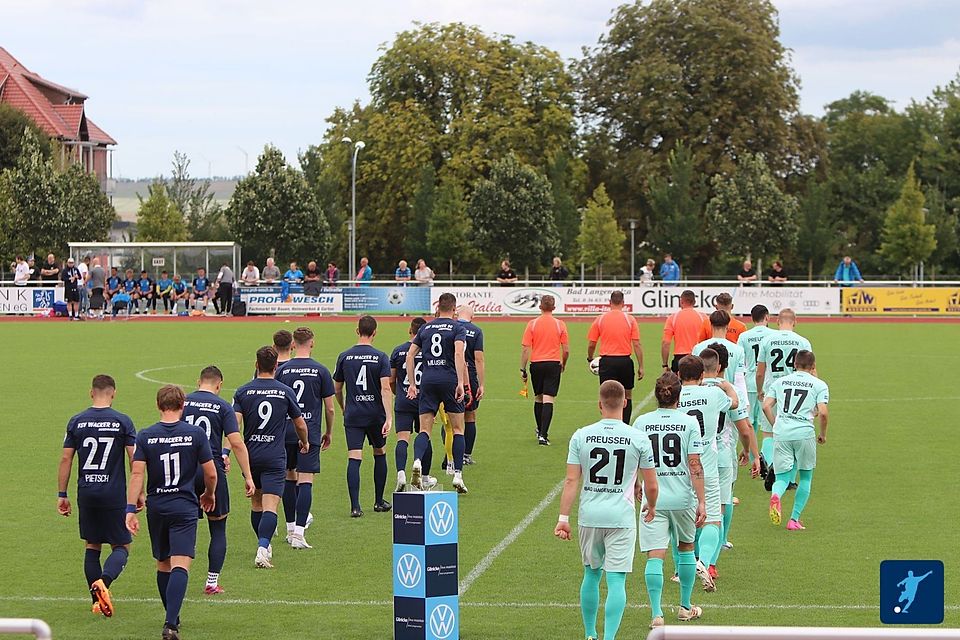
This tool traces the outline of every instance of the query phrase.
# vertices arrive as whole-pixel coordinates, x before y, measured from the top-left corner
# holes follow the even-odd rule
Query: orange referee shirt
[[[691,307],[681,309],[668,317],[664,325],[663,338],[664,342],[674,341],[674,354],[680,354],[684,355],[692,353],[693,347],[700,341],[699,334],[704,318],[703,314]]]
[[[630,356],[633,352],[632,341],[640,339],[638,324],[633,316],[620,310],[611,310],[597,317],[592,324],[588,333],[588,342],[600,342],[600,356]]]
[[[727,328],[726,339],[736,344],[740,335],[746,331],[746,325],[741,321],[731,316],[730,322]],[[713,334],[712,327],[708,317],[704,319],[700,328],[698,342],[712,338]]]
[[[564,321],[557,319],[550,314],[541,316],[529,321],[526,326],[521,342],[522,346],[531,348],[531,362],[562,362],[562,345],[569,344],[568,332]]]

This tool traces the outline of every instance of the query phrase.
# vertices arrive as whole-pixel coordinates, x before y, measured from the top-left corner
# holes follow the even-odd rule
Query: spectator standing
[[[434,272],[426,263],[424,259],[419,259],[417,263],[417,267],[414,274],[414,277],[418,284],[422,286],[432,286],[435,276]]]
[[[554,257],[553,259],[549,277],[554,287],[563,286],[569,277],[569,272],[567,268],[562,265],[562,260],[558,257]]]
[[[283,278],[284,281],[290,284],[295,284],[303,282],[304,276],[303,271],[299,269],[296,260],[290,263],[288,271],[284,273]]]
[[[332,287],[336,286],[340,278],[340,271],[334,262],[329,262],[325,273],[324,284],[326,286]]]
[[[27,260],[27,264],[29,268],[29,280],[34,281],[39,279],[39,269],[37,269],[34,256],[30,256]]]
[[[647,259],[645,265],[641,267],[639,277],[641,285],[649,287],[653,286],[655,273],[655,261],[652,259]]]
[[[228,264],[224,262],[216,278],[216,296],[214,299],[215,312],[219,315],[227,315],[231,312],[233,297],[233,289],[235,281],[235,276],[232,270]]]
[[[844,256],[837,268],[834,275],[834,283],[844,287],[848,287],[855,283],[862,283],[864,282],[857,264],[852,259],[850,256]]]
[[[79,312],[80,290],[82,284],[82,276],[79,270],[75,265],[74,259],[72,257],[67,260],[65,269],[63,269],[61,277],[65,288],[64,296],[68,306],[68,315],[71,320],[79,320]]]
[[[501,286],[508,287],[514,286],[518,279],[516,274],[512,269],[509,260],[503,260],[500,266],[500,270],[497,272],[496,279]]]
[[[28,264],[22,256],[18,255],[16,258],[14,282],[16,286],[25,287],[30,279],[30,269]]]
[[[664,372],[669,369],[677,374],[679,361],[685,356],[692,354],[693,347],[697,344],[704,316],[695,309],[696,299],[695,293],[690,290],[684,290],[681,294],[679,300],[680,309],[668,318],[665,322],[661,346],[662,366]],[[671,363],[669,359],[672,342],[674,355]]]
[[[741,270],[737,273],[737,279],[741,286],[753,286],[758,277],[754,268],[750,260],[744,260]]]
[[[90,267],[88,279],[91,291],[89,301],[89,306],[90,312],[93,317],[102,318],[105,305],[106,271],[101,265],[98,258],[94,258]]]
[[[372,268],[369,265],[368,257],[361,257],[359,269],[356,275],[356,282],[358,286],[369,286],[373,276]]]
[[[304,276],[304,294],[308,296],[318,296],[322,288],[322,278],[316,261],[310,261],[307,266]]]
[[[260,277],[260,271],[252,260],[247,262],[247,264],[241,275],[241,284],[248,286],[255,286],[259,283]]]
[[[412,273],[406,261],[401,259],[395,272],[395,280],[402,286],[407,286],[412,277]]]
[[[56,260],[54,254],[48,254],[46,262],[42,266],[39,272],[40,278],[44,283],[55,283],[61,280],[60,274],[61,270],[59,265]]]
[[[679,264],[675,262],[671,254],[667,253],[664,257],[664,261],[660,268],[660,276],[662,281],[666,283],[677,283],[681,278],[681,270]]]
[[[772,267],[768,273],[768,282],[773,286],[781,286],[788,281],[788,275],[784,268],[780,260],[774,262]]]
[[[261,275],[264,281],[269,284],[281,279],[281,273],[278,267],[276,267],[274,259],[272,258],[267,258],[266,263]]]
[[[90,255],[86,255],[78,262],[76,266],[81,275],[79,291],[80,291],[80,314],[86,314],[89,309],[89,303],[88,286],[90,262],[91,258]]]

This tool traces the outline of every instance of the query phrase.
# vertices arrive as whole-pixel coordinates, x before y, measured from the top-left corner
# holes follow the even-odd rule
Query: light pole
[[[237,146],[237,149],[240,150],[244,157],[244,173],[245,175],[249,174],[248,161],[249,157],[248,152],[241,147]]]
[[[635,262],[636,248],[635,235],[635,231],[638,225],[638,219],[628,219],[631,236],[630,261],[630,279],[631,283],[636,277]]]
[[[358,155],[361,149],[365,148],[365,143],[359,140],[354,143],[351,138],[345,136],[340,142],[353,145],[351,190],[352,194],[351,207],[350,242],[349,243],[349,267],[352,279],[356,276],[356,176]]]

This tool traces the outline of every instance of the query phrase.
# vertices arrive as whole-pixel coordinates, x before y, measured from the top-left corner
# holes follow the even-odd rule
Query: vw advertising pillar
[[[457,640],[459,636],[458,551],[458,495],[454,492],[408,492],[394,494],[394,544],[393,548],[394,638],[398,640]]]

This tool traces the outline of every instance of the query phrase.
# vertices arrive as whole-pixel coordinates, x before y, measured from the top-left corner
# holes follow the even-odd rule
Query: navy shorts
[[[89,543],[94,544],[126,545],[132,543],[132,537],[125,524],[126,517],[125,508],[108,508],[88,507],[80,505],[78,509],[80,537]]]
[[[286,455],[286,470],[290,471],[298,469],[299,441],[297,441],[292,443],[288,442],[285,443]]]
[[[451,383],[441,384],[436,384],[428,383],[421,386],[419,393],[419,412],[421,415],[428,414],[434,415],[438,412],[440,404],[443,404],[447,413],[463,413],[465,409],[463,401],[457,402],[455,397],[456,385]]]
[[[315,474],[320,472],[320,451],[321,445],[311,443],[308,451],[306,454],[299,452],[299,445],[297,445],[296,468],[297,472]]]
[[[385,439],[382,433],[382,424],[373,424],[365,427],[361,426],[345,426],[346,441],[348,450],[362,450],[365,438],[373,448],[383,448],[385,445]]]
[[[397,432],[410,432],[414,431],[419,432],[419,416],[416,412],[398,411],[395,414],[394,427]]]
[[[265,494],[270,494],[279,496],[283,496],[284,484],[286,477],[286,469],[282,467],[262,467],[251,465],[251,471],[255,487]]]
[[[197,517],[201,518],[205,515],[216,518],[228,515],[230,511],[230,505],[229,490],[226,473],[221,465],[215,462],[217,473],[217,483],[215,493],[215,503],[214,510],[208,513],[199,508]],[[202,495],[205,491],[205,482],[202,474],[198,474],[196,481],[195,490],[198,497]]]
[[[470,396],[464,399],[470,401],[464,405],[465,411],[475,411],[478,409],[480,401],[475,397],[479,386],[479,381],[477,376],[471,372],[469,376],[469,380]]]
[[[197,519],[186,515],[174,515],[170,516],[153,513],[148,510],[147,515],[147,521],[154,559],[161,561],[173,556],[186,556],[191,558],[195,557],[197,529]]]

